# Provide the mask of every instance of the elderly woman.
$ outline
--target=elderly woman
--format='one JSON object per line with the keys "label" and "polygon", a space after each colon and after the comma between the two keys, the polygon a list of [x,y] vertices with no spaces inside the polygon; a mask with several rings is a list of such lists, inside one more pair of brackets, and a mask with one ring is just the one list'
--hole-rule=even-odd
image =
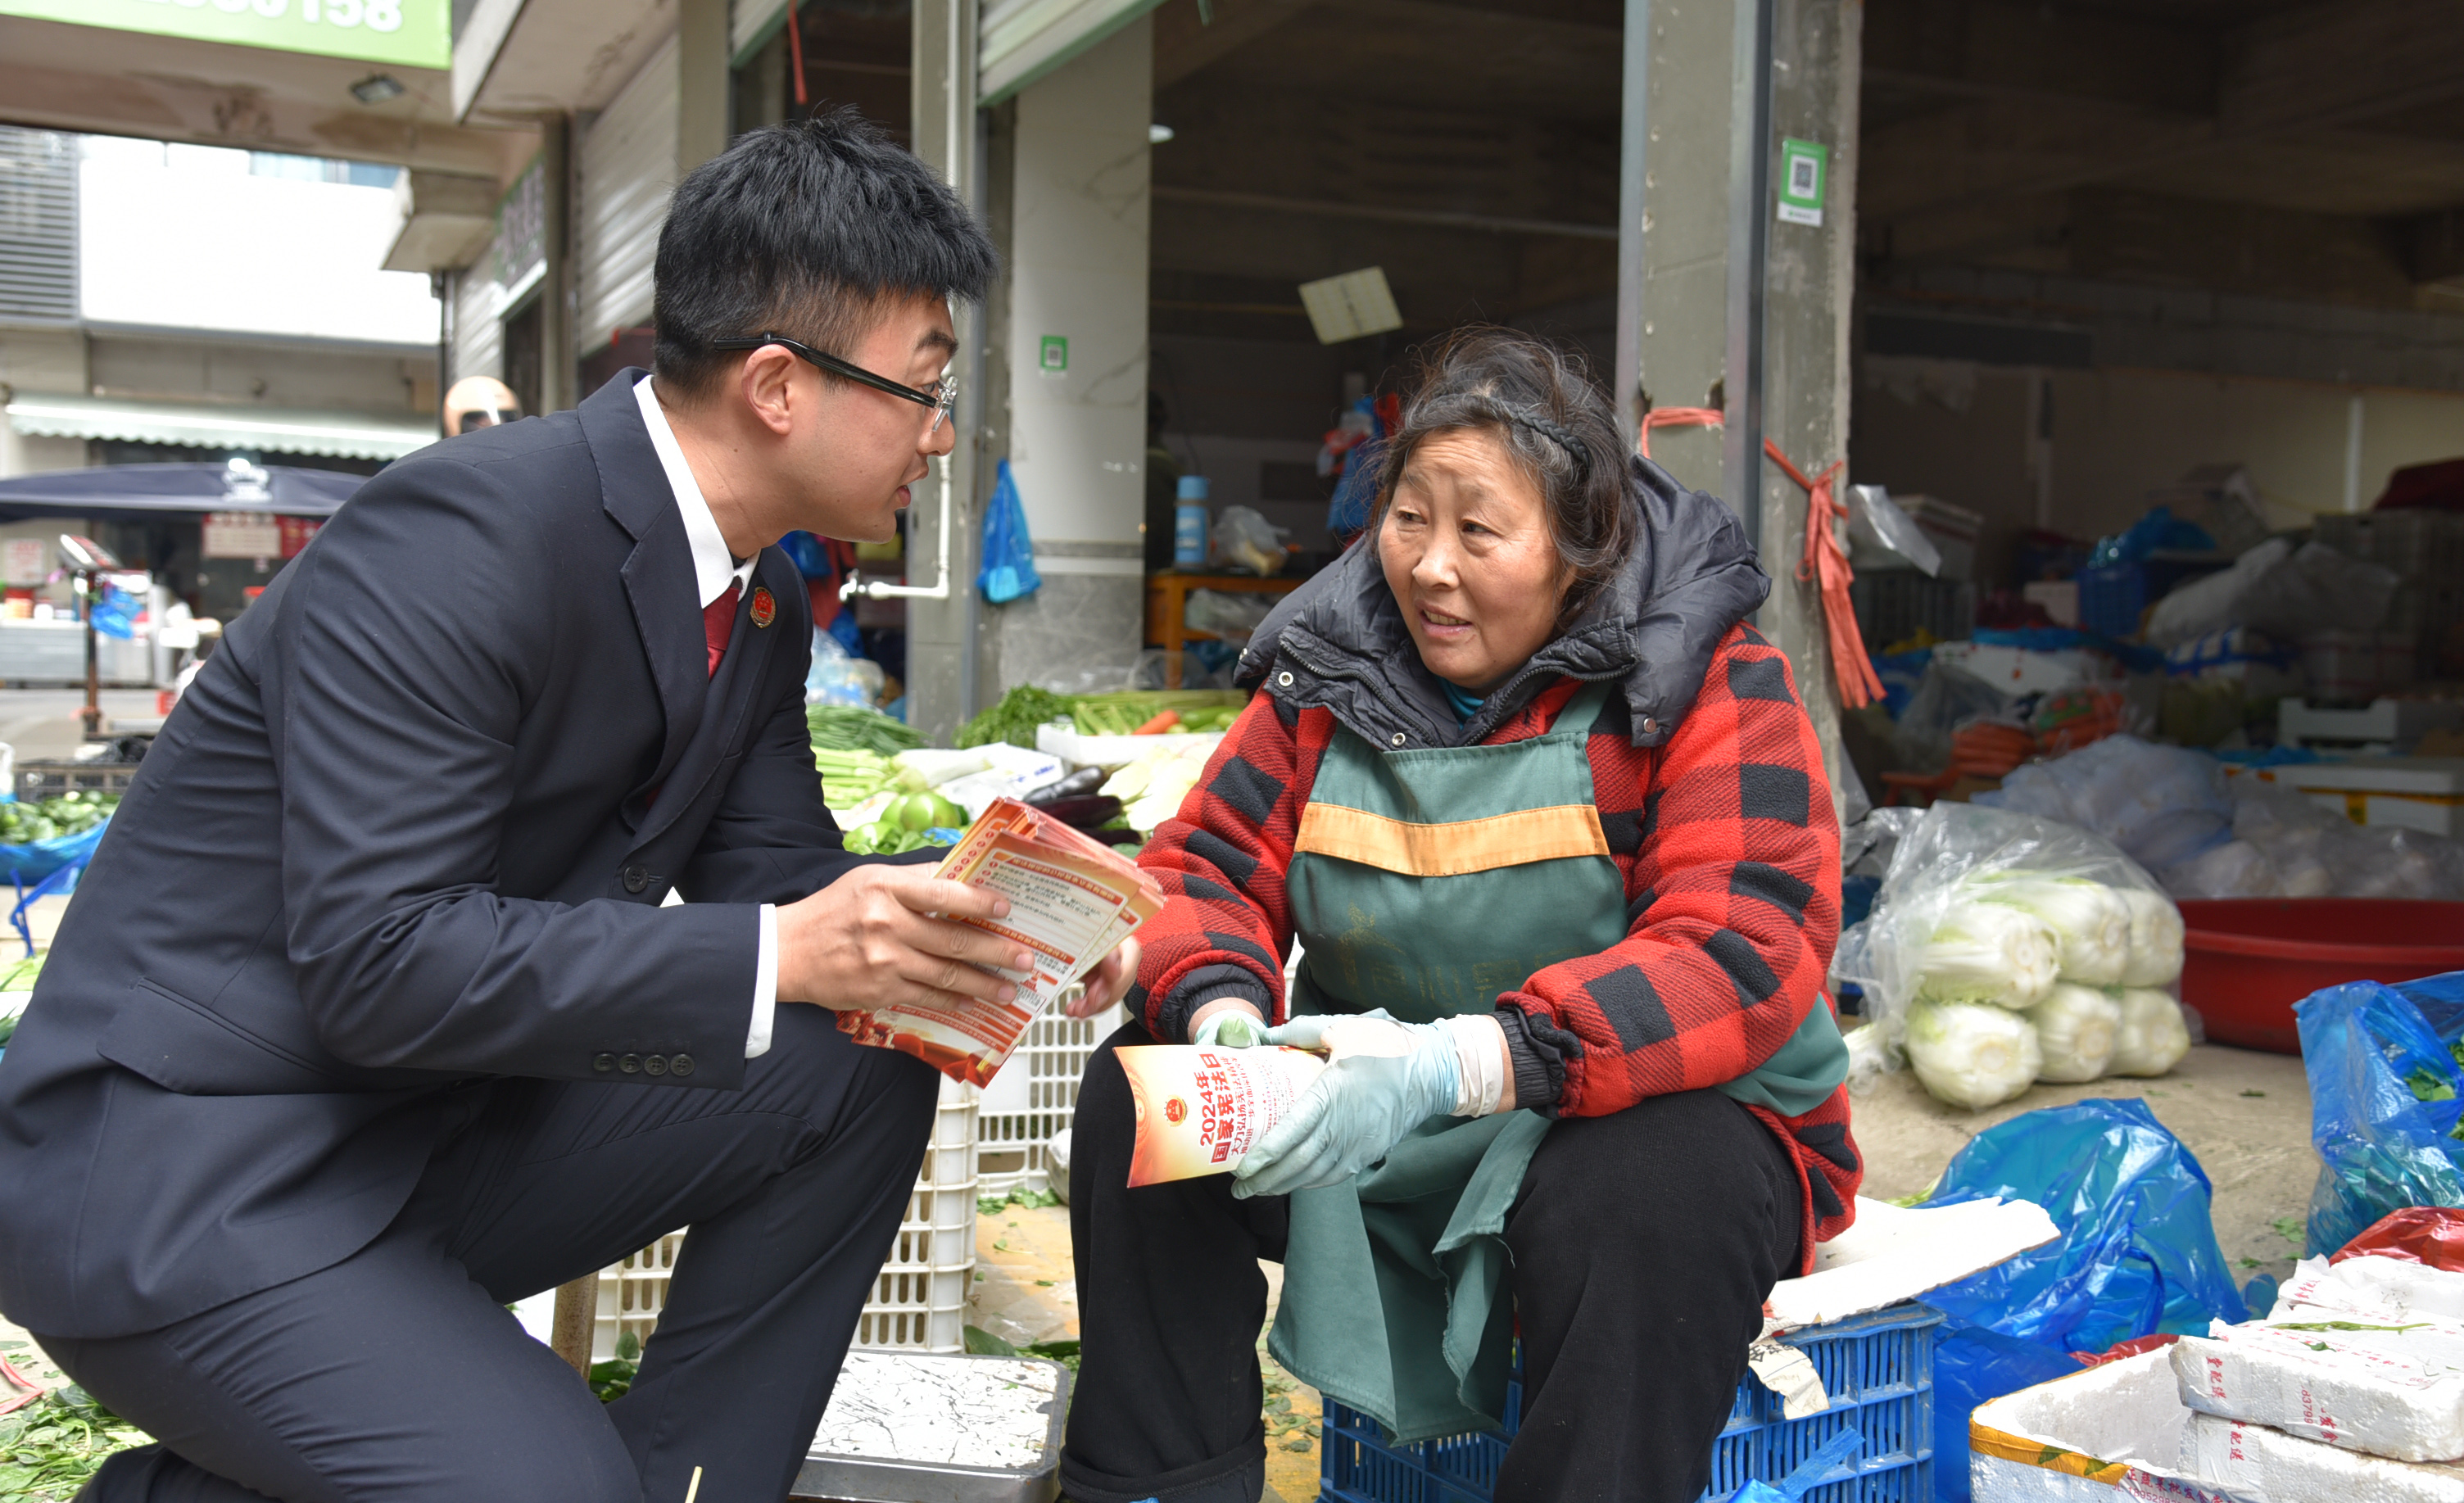
{"label": "elderly woman", "polygon": [[[1520,1336],[1522,1425],[1495,1486],[1498,1500],[1695,1500],[1774,1281],[1808,1269],[1815,1243],[1844,1228],[1861,1167],[1849,1136],[1845,1050],[1821,987],[1838,925],[1838,839],[1816,739],[1781,653],[1745,622],[1770,586],[1728,510],[1624,452],[1607,398],[1552,346],[1505,330],[1453,337],[1432,356],[1388,446],[1372,531],[1266,619],[1238,670],[1258,691],[1193,793],[1141,858],[1174,898],[1149,928],[1130,1021],[1091,1057],[1078,1104],[1069,1189],[1085,1345],[1062,1473],[1076,1503],[1255,1503],[1264,1483],[1257,1337],[1267,1293],[1258,1258],[1286,1266],[1272,1352],[1295,1375],[1411,1439],[1494,1426]],[[1128,1189],[1134,1108],[1114,1048],[1155,1042],[1319,1048],[1333,1061],[1293,1112],[1228,1175]],[[1304,951],[1287,998],[1284,957]]]}

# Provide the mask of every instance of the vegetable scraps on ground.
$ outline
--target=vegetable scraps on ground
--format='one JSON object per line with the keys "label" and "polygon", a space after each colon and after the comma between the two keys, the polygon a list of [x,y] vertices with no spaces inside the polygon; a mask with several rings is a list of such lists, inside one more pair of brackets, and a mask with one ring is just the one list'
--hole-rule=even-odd
{"label": "vegetable scraps on ground", "polygon": [[79,1387],[70,1386],[51,1391],[32,1404],[0,1418],[0,1497],[37,1503],[62,1503],[76,1495],[111,1454],[127,1448],[150,1443],[151,1437],[109,1411]]}

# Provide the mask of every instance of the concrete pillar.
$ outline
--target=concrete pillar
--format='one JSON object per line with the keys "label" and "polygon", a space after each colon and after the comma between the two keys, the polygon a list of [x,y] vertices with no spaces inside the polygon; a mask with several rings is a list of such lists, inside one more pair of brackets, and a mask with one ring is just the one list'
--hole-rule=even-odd
{"label": "concrete pillar", "polygon": [[578,200],[573,122],[570,115],[552,115],[539,121],[540,165],[543,188],[543,268],[540,298],[540,412],[545,413],[575,408],[585,393],[580,392],[573,326],[577,302],[574,207]]}
{"label": "concrete pillar", "polygon": [[1143,642],[1143,520],[1153,48],[1151,20],[1143,16],[1017,95],[1010,150],[1006,327],[995,356],[1006,365],[1009,389],[1008,459],[1023,502],[1044,585],[1034,596],[986,610],[989,638],[985,699],[1014,685],[1063,678],[1083,669],[1126,664]]}
{"label": "concrete pillar", "polygon": [[[988,308],[955,310],[960,351],[953,365],[960,387],[953,418],[959,441],[949,458],[948,570],[944,597],[908,596],[907,693],[909,721],[940,745],[953,734],[981,705],[979,674],[983,608],[974,586],[981,500],[990,494],[990,453],[998,453],[1005,426],[1002,394],[988,387],[987,329],[1003,295],[998,287]],[[981,119],[975,103],[977,6],[973,0],[917,0],[913,11],[911,86],[913,144],[917,156],[942,173],[979,212],[999,197],[989,184]],[[943,549],[942,476],[935,473],[920,486],[910,520],[907,576],[910,587],[933,588]]]}
{"label": "concrete pillar", "polygon": [[679,0],[677,19],[679,81],[677,129],[677,179],[726,149],[729,138],[732,72],[730,65],[730,9],[728,0]]}
{"label": "concrete pillar", "polygon": [[[1620,378],[1630,402],[1639,385],[1656,408],[1724,407],[1726,430],[1660,429],[1651,435],[1651,453],[1683,483],[1711,491],[1740,510],[1774,586],[1757,624],[1784,650],[1823,743],[1837,800],[1850,772],[1837,741],[1839,706],[1817,589],[1795,577],[1805,545],[1806,493],[1760,453],[1766,435],[1811,477],[1846,454],[1861,7],[1854,0],[1628,0],[1626,172],[1620,297]],[[1820,144],[1827,155],[1819,226],[1778,217],[1783,139]]]}

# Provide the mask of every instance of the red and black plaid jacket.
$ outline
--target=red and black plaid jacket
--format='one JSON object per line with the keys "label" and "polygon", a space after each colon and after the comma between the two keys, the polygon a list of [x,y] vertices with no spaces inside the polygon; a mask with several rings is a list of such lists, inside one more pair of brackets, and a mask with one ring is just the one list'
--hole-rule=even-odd
{"label": "red and black plaid jacket", "polygon": [[[1555,1101],[1521,1103],[1559,1116],[1609,1116],[1652,1095],[1713,1087],[1743,1077],[1779,1050],[1814,1006],[1830,1006],[1822,986],[1839,926],[1839,845],[1818,742],[1783,654],[1749,627],[1735,626],[1720,643],[1691,711],[1661,746],[1635,747],[1623,714],[1605,714],[1587,742],[1597,812],[1629,899],[1629,935],[1611,950],[1549,966],[1497,1001],[1534,1048],[1554,1057]],[[1264,997],[1274,1021],[1284,1018],[1283,962],[1293,939],[1285,881],[1320,758],[1339,729],[1330,709],[1287,707],[1263,689],[1236,723],[1177,817],[1163,824],[1140,859],[1175,899],[1146,927],[1136,1003],[1155,1036],[1179,1039],[1197,1001],[1227,991]],[[1844,1086],[1815,1110],[1794,1118],[1749,1107],[1793,1154],[1805,1187],[1805,1269],[1816,1243],[1846,1229],[1861,1175]],[[1581,686],[1565,677],[1498,726],[1485,743],[1508,743],[1543,734]]]}

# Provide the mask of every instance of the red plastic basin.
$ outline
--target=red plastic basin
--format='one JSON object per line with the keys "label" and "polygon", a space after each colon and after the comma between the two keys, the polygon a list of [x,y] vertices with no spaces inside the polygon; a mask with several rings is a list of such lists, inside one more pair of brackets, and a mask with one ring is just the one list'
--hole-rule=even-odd
{"label": "red plastic basin", "polygon": [[2210,1040],[2285,1053],[2300,1052],[2293,1005],[2320,988],[2354,981],[2402,982],[2464,968],[2464,902],[2358,898],[2254,898],[2183,901],[2178,904],[2186,924],[2186,964],[2181,980],[2182,1001],[2200,1011]]}

